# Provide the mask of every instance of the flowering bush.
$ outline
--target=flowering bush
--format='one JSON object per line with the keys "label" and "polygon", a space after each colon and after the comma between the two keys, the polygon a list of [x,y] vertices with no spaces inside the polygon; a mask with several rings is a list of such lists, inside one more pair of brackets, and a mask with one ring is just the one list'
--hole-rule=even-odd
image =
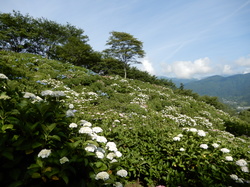
{"label": "flowering bush", "polygon": [[[26,54],[10,54],[6,52],[0,52],[0,121],[0,150],[1,161],[0,182],[4,186],[43,186],[48,185],[67,186],[121,186],[132,181],[136,181],[144,186],[228,186],[249,185],[249,165],[250,157],[249,136],[236,136],[248,131],[239,129],[245,123],[214,107],[203,102],[199,102],[192,97],[174,93],[172,89],[132,80],[124,80],[118,76],[103,77],[88,74],[86,69],[41,58],[42,57]],[[231,128],[230,132],[224,131]],[[237,133],[233,134],[234,129]]]}
{"label": "flowering bush", "polygon": [[[70,185],[71,186],[80,186],[84,184],[99,186],[105,183],[116,183],[120,175],[122,178],[125,174],[117,175],[108,174],[106,170],[115,173],[117,164],[117,160],[110,160],[107,155],[111,153],[115,154],[113,158],[119,159],[122,155],[118,150],[114,142],[108,142],[106,146],[107,139],[103,136],[97,135],[103,132],[102,128],[98,127],[91,128],[92,124],[82,120],[78,123],[70,121],[74,119],[66,117],[66,112],[67,108],[59,102],[59,99],[66,96],[59,91],[43,91],[40,96],[44,96],[44,100],[37,102],[31,102],[30,98],[36,98],[35,94],[26,94],[19,93],[17,89],[12,90],[7,83],[0,89],[8,94],[8,99],[0,99],[1,113],[1,140],[0,144],[1,152],[1,175],[0,182],[5,186],[19,186],[23,185],[28,186],[37,185],[41,186],[55,182],[60,186]],[[73,109],[73,105],[69,105],[69,108]],[[8,168],[8,172],[3,171]],[[31,95],[31,97],[26,96]]]}

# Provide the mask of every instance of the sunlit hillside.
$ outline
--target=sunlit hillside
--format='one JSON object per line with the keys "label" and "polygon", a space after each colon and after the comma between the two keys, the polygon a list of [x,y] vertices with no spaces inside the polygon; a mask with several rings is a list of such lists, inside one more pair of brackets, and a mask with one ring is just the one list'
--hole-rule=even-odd
{"label": "sunlit hillside", "polygon": [[221,186],[248,186],[250,182],[249,168],[250,162],[250,124],[230,115],[204,102],[183,94],[179,94],[170,88],[131,79],[125,79],[119,76],[101,76],[81,67],[70,64],[44,58],[37,55],[0,51],[0,131],[1,135],[0,148],[0,182],[1,186],[124,186],[206,186],[210,187]]}

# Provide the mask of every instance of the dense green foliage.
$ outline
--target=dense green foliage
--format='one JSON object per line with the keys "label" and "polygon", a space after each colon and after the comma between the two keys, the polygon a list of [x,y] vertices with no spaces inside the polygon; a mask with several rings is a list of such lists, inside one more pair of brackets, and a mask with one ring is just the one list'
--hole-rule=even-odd
{"label": "dense green foliage", "polygon": [[74,38],[74,42],[80,42],[82,45],[87,43],[88,37],[82,34],[84,31],[75,27],[69,24],[65,25],[59,24],[53,21],[50,21],[44,18],[35,19],[28,15],[23,15],[19,12],[13,11],[13,14],[8,13],[4,13],[0,14],[0,49],[11,50],[17,52],[27,52],[52,57],[56,55],[57,51],[55,51],[57,46],[63,46],[68,43],[72,43],[72,37]]}
{"label": "dense green foliage", "polygon": [[[13,11],[13,13],[0,13],[0,49],[8,50],[16,52],[39,54],[47,57],[47,58],[59,60],[63,62],[69,63],[87,68],[101,75],[118,75],[123,76],[125,71],[128,78],[141,80],[143,81],[161,85],[167,85],[173,87],[175,87],[173,83],[167,80],[160,80],[146,72],[140,71],[134,67],[129,66],[130,63],[140,63],[136,61],[136,57],[143,57],[144,53],[142,49],[142,43],[131,35],[127,33],[119,32],[113,32],[108,43],[106,43],[112,47],[102,52],[97,52],[93,50],[91,46],[87,44],[88,39],[83,30],[69,24],[64,25],[42,18],[36,19],[28,15],[23,15],[19,12]],[[113,40],[118,39],[117,42]]]}
{"label": "dense green foliage", "polygon": [[[124,79],[119,76],[104,76],[96,75],[84,68],[67,63],[43,58],[37,55],[0,51],[0,90],[0,133],[1,137],[0,146],[1,169],[0,174],[0,183],[4,186],[66,186],[67,182],[69,186],[101,186],[106,183],[111,184],[119,181],[125,184],[131,181],[139,180],[143,186],[155,186],[159,185],[172,186],[248,186],[250,182],[249,173],[250,150],[249,123],[226,113],[214,107],[216,99],[204,98],[208,102],[200,101],[192,95],[188,96],[184,94],[185,90],[173,90],[167,85],[158,85],[131,79]],[[108,141],[115,143],[122,156],[109,149],[106,142],[99,142],[92,136],[79,132],[87,120],[93,127],[100,127],[104,130],[99,135],[106,137]],[[42,158],[40,152],[45,149],[50,150],[50,154]],[[100,172],[104,172],[109,178],[97,180]],[[128,173],[122,177],[118,176],[116,172],[125,169]],[[99,148],[91,152],[86,149],[90,144]],[[49,89],[53,94],[46,95]],[[117,182],[114,186],[121,186]],[[74,129],[72,123],[77,125]],[[97,150],[103,150],[102,154]]]}

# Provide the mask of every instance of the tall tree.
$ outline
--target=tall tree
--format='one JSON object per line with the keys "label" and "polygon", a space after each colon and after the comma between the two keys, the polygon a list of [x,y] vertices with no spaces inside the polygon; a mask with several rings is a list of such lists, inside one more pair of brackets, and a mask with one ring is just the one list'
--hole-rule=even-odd
{"label": "tall tree", "polygon": [[108,40],[106,44],[110,46],[110,48],[103,51],[112,57],[116,58],[117,59],[123,63],[124,69],[124,78],[128,77],[127,76],[127,69],[131,63],[140,64],[140,62],[136,60],[138,59],[136,58],[143,58],[145,54],[144,50],[142,49],[143,47],[143,43],[136,38],[129,34],[124,32],[118,32],[114,31],[110,33],[111,35]]}
{"label": "tall tree", "polygon": [[79,66],[83,66],[87,68],[88,68],[89,63],[91,62],[93,58],[92,55],[94,53],[90,45],[76,37],[70,37],[68,40],[68,42],[61,46],[59,45],[55,47],[55,57],[56,59],[72,63],[73,64]]}
{"label": "tall tree", "polygon": [[30,40],[28,39],[32,36],[31,32],[33,25],[33,19],[28,15],[23,15],[19,12],[13,11],[13,15],[8,13],[9,14],[5,13],[0,14],[0,48],[2,49],[6,49],[11,50],[16,52],[20,52],[24,50],[26,47],[30,45]]}
{"label": "tall tree", "polygon": [[[52,58],[56,56],[55,51],[58,46],[62,46],[69,43],[72,43],[72,38],[76,39],[74,43],[79,44],[82,48],[82,43],[85,44],[88,40],[88,36],[84,35],[84,31],[73,26],[68,23],[66,25],[62,25],[52,21],[42,18],[35,19],[27,15],[23,15],[19,12],[13,10],[13,13],[0,13],[0,49],[11,50],[17,52],[26,52],[43,55]],[[80,41],[78,43],[76,41]]]}

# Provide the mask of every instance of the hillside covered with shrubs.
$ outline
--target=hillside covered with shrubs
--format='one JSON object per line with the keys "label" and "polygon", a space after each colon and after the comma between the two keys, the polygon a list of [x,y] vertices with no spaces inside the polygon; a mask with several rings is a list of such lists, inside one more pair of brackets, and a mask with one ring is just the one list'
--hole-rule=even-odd
{"label": "hillside covered with shrubs", "polygon": [[249,129],[249,123],[231,116],[227,113],[193,97],[178,93],[168,86],[149,83],[131,79],[125,79],[120,76],[100,76],[84,68],[68,63],[55,60],[50,60],[39,55],[0,51],[0,109],[1,138],[0,145],[1,168],[0,173],[0,184],[4,186],[118,186],[126,185],[130,186],[137,181],[137,186],[199,186],[248,186],[250,182],[249,173],[250,150]]}
{"label": "hillside covered with shrubs", "polygon": [[142,42],[127,33],[121,32],[112,32],[107,44],[111,47],[101,52],[94,51],[88,43],[88,39],[83,30],[69,24],[62,25],[44,18],[35,19],[28,15],[23,15],[19,12],[13,11],[13,13],[0,13],[0,159],[0,186],[16,187],[27,186],[39,187],[44,186],[68,186],[81,187],[114,186],[118,187],[125,186],[166,186],[170,187],[181,186],[249,186],[250,180],[249,174],[250,154],[250,134],[249,115],[248,111],[240,113],[238,118],[229,114],[226,106],[219,102],[217,97],[201,96],[183,88],[178,88],[170,81],[157,78],[132,66],[133,63],[139,63],[136,58],[142,58],[145,54],[142,48]]}

